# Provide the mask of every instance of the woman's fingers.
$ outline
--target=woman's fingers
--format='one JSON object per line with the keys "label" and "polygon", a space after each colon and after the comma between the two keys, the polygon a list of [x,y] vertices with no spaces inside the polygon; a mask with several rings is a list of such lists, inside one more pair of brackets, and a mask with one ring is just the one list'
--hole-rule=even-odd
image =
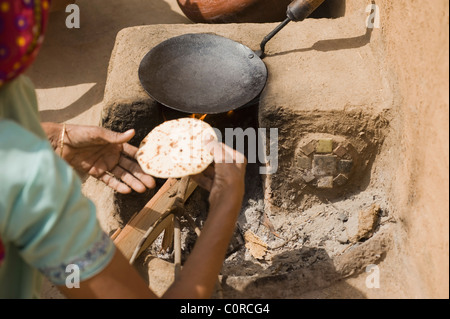
{"label": "woman's fingers", "polygon": [[207,150],[214,156],[214,163],[231,163],[244,164],[246,163],[246,159],[244,155],[225,144],[219,142],[212,138],[208,137],[205,140]]}
{"label": "woman's fingers", "polygon": [[116,166],[111,172],[109,171],[105,172],[99,179],[107,185],[119,193],[126,194],[130,193],[132,189],[137,192],[142,193],[146,191],[146,186],[140,181],[127,171],[120,167],[121,166]]}
{"label": "woman's fingers", "polygon": [[138,148],[127,143],[124,143],[122,153],[126,155],[131,158],[135,158],[135,156],[138,150]]}
{"label": "woman's fingers", "polygon": [[215,173],[215,171],[214,164],[212,164],[206,168],[202,173],[202,174],[211,179],[214,179]]}
{"label": "woman's fingers", "polygon": [[149,188],[155,188],[155,183],[154,179],[150,176],[143,173],[138,165],[130,160],[126,158],[122,157],[119,162],[112,170],[108,171],[105,170],[102,175],[97,178],[102,181],[107,185],[115,190],[120,193],[127,194],[131,192],[131,189],[139,193],[143,193]]}
{"label": "woman's fingers", "polygon": [[210,192],[214,181],[214,168],[213,166],[209,166],[206,170],[199,174],[193,175],[191,176],[196,183],[201,187]]}
{"label": "woman's fingers", "polygon": [[136,191],[136,192],[141,193],[145,192],[147,188],[146,187],[142,182],[135,177],[129,172],[125,170],[121,167],[120,166],[116,166],[111,172],[115,177]]}
{"label": "woman's fingers", "polygon": [[98,134],[105,141],[112,144],[119,144],[126,143],[131,140],[134,136],[135,134],[135,130],[131,129],[125,132],[121,133],[102,128],[99,129],[101,129]]}
{"label": "woman's fingers", "polygon": [[131,192],[131,188],[129,187],[125,184],[121,182],[113,176],[107,173],[105,173],[98,179],[103,182],[108,186],[118,192],[123,194],[127,194]]}
{"label": "woman's fingers", "polygon": [[119,165],[123,168],[129,172],[141,182],[148,188],[154,188],[156,185],[155,181],[153,177],[143,172],[141,168],[138,163],[123,156],[121,156],[119,161]]}
{"label": "woman's fingers", "polygon": [[207,177],[202,174],[198,174],[196,175],[192,175],[191,177],[199,186],[208,191],[210,191],[212,187],[213,181],[213,180]]}

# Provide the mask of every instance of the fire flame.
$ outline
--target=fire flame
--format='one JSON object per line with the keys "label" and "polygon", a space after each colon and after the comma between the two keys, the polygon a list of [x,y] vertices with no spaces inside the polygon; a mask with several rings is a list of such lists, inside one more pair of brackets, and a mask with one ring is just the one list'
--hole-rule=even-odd
{"label": "fire flame", "polygon": [[203,120],[206,118],[207,114],[205,114],[201,115],[203,114],[194,114],[196,113],[193,114],[189,117],[194,118],[204,121]]}

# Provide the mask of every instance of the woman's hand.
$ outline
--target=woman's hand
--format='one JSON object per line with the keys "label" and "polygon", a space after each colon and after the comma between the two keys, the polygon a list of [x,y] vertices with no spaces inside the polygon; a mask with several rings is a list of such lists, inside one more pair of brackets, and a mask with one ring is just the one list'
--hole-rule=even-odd
{"label": "woman's hand", "polygon": [[214,140],[210,140],[207,145],[214,157],[214,165],[210,166],[200,174],[193,176],[193,179],[203,188],[210,191],[209,201],[211,206],[211,210],[214,211],[214,208],[219,205],[233,205],[235,202],[241,204],[245,190],[245,170],[247,161],[244,155],[236,151],[223,143],[219,143]]}
{"label": "woman's hand", "polygon": [[209,201],[210,205],[208,216],[203,226],[202,232],[195,245],[193,250],[184,265],[179,278],[166,292],[162,297],[175,299],[190,298],[210,298],[215,286],[232,235],[236,226],[236,221],[240,211],[245,190],[244,183],[246,160],[244,155],[221,143],[212,140],[208,145],[213,149],[214,159],[214,164],[202,173],[193,177],[200,185],[210,191]]}
{"label": "woman's hand", "polygon": [[[138,164],[134,159],[136,153],[138,149],[127,143],[135,134],[134,129],[123,133],[114,132],[100,127],[92,126],[66,125],[62,158],[68,162],[74,169],[82,173],[86,173],[102,181],[116,191],[124,194],[130,193],[132,189],[140,193],[145,192],[147,188],[155,188],[155,182],[153,178],[143,172]],[[56,153],[61,155],[61,141],[63,125],[55,123],[41,123]]]}

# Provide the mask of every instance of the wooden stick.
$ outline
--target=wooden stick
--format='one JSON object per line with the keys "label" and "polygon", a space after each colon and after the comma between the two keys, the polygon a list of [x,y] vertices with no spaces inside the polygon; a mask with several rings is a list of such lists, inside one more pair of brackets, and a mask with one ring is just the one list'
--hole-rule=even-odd
{"label": "wooden stick", "polygon": [[119,229],[115,229],[117,230],[112,234],[110,238],[114,241],[118,235],[119,235],[122,230],[121,228],[117,228]]}
{"label": "wooden stick", "polygon": [[179,278],[181,270],[181,223],[180,219],[184,212],[184,208],[183,204],[185,201],[185,197],[189,182],[190,178],[189,177],[183,177],[180,182],[178,188],[177,193],[177,197],[174,204],[174,255],[174,261],[175,281]]}
{"label": "wooden stick", "polygon": [[177,214],[174,219],[174,261],[175,281],[179,278],[181,270],[181,231],[180,220],[180,216]]}
{"label": "wooden stick", "polygon": [[[189,176],[182,178],[178,184],[177,193],[173,207],[168,211],[153,225],[147,231],[136,248],[130,260],[131,265],[132,264],[141,248],[142,244],[146,241],[148,236],[152,233],[157,224],[163,220],[168,214],[172,215],[174,229],[172,230],[173,235],[174,249],[175,253],[174,260],[175,278],[178,278],[181,270],[181,227],[180,218],[184,211],[184,207],[183,206],[190,179]],[[165,237],[163,240],[163,247],[165,244]]]}
{"label": "wooden stick", "polygon": [[[168,179],[164,185],[160,189],[137,215],[121,231],[114,241],[115,244],[125,257],[129,260],[134,252],[135,248],[140,242],[143,236],[150,227],[168,210],[172,207],[175,202],[179,182],[175,179]],[[152,236],[149,236],[147,240],[143,245],[141,250],[138,255],[150,245],[159,235],[163,230],[169,226],[172,221],[172,218],[165,218],[154,230]],[[191,179],[188,184],[185,196],[185,200],[190,196],[197,186],[197,184]]]}
{"label": "wooden stick", "polygon": [[155,223],[151,226],[149,228],[143,236],[137,245],[130,258],[130,264],[133,264],[135,260],[139,255],[143,249],[144,244],[147,242],[149,237],[151,236],[155,238],[156,239],[158,233],[153,233],[156,228],[157,227],[167,219],[173,214],[172,209],[168,209],[165,213],[163,213]]}
{"label": "wooden stick", "polygon": [[168,226],[166,227],[164,231],[164,235],[163,240],[161,246],[161,251],[167,252],[166,251],[170,248],[172,248],[174,235],[173,236],[174,228],[174,217],[173,215],[168,217],[169,219],[170,217],[170,222]]}
{"label": "wooden stick", "polygon": [[200,236],[201,232],[200,228],[196,225],[195,221],[190,214],[184,213],[184,216],[187,220],[189,224],[196,234],[198,238]]}
{"label": "wooden stick", "polygon": [[183,205],[185,201],[185,197],[189,184],[190,179],[188,175],[188,177],[183,177],[177,185],[177,194],[174,202],[172,207],[162,214],[155,223],[150,226],[137,245],[130,259],[130,264],[133,264],[139,253],[143,250],[143,246],[147,241],[149,237],[156,238],[161,231],[153,233],[156,228],[159,224],[164,222],[164,220],[169,219],[169,215],[175,214],[175,224],[174,240],[177,246],[175,251],[175,255],[179,254],[180,264],[181,266],[181,233],[180,226],[179,217],[184,210]]}

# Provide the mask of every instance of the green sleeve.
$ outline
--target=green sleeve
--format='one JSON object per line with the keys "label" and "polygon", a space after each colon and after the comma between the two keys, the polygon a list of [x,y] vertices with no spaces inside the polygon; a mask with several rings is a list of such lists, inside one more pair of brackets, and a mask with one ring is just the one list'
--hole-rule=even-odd
{"label": "green sleeve", "polygon": [[93,203],[81,194],[81,181],[71,168],[62,160],[54,154],[50,144],[11,121],[0,120],[0,206],[0,236],[3,241],[17,247],[20,257],[28,264],[38,269],[56,285],[64,285],[67,276],[66,267],[73,264],[79,267],[81,281],[91,277],[100,272],[111,260],[115,249],[112,242],[99,226]]}
{"label": "green sleeve", "polygon": [[22,75],[13,81],[7,84],[0,89],[0,118],[11,120],[43,139],[47,139],[47,138],[40,124],[38,109],[38,104],[33,83],[31,81],[28,77]]}

